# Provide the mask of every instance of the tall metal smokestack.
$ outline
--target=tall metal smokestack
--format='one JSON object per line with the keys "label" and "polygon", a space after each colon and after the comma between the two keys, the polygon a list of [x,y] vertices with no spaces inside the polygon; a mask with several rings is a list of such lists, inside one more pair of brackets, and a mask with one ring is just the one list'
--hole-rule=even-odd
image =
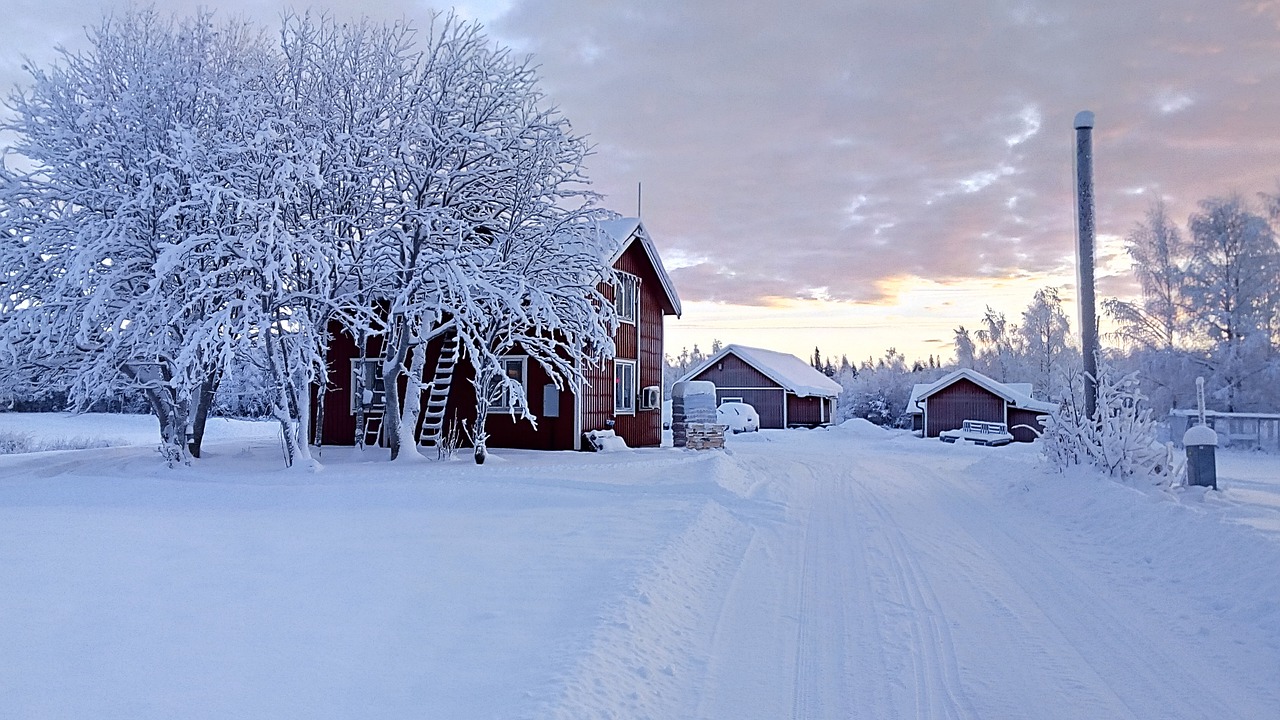
{"label": "tall metal smokestack", "polygon": [[1077,211],[1079,312],[1080,316],[1081,340],[1085,376],[1085,408],[1087,417],[1092,419],[1096,412],[1098,329],[1095,300],[1095,224],[1092,155],[1092,131],[1094,124],[1094,114],[1090,111],[1081,111],[1075,116],[1076,144],[1075,164]]}

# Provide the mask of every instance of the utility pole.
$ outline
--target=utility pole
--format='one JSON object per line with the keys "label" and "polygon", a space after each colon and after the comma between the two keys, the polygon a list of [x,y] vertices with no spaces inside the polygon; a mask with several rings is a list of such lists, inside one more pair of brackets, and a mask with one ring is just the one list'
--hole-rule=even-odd
{"label": "utility pole", "polygon": [[1098,331],[1095,297],[1095,223],[1093,178],[1092,133],[1095,115],[1090,111],[1081,111],[1075,117],[1076,146],[1075,165],[1077,209],[1076,223],[1078,239],[1078,293],[1082,351],[1085,377],[1085,405],[1086,417],[1092,420],[1096,414]]}

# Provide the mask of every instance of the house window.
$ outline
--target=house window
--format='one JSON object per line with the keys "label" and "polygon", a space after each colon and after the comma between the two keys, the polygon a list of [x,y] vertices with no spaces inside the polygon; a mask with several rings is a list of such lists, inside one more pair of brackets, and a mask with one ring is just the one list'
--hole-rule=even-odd
{"label": "house window", "polygon": [[632,360],[614,360],[615,414],[635,414],[636,393],[637,362]]}
{"label": "house window", "polygon": [[730,402],[742,403],[744,401],[742,397],[733,397],[728,396],[720,398],[719,404],[722,404]]}
{"label": "house window", "polygon": [[638,292],[639,280],[636,276],[626,273],[619,272],[614,294],[614,309],[619,321],[636,324],[638,316]]}
{"label": "house window", "polygon": [[354,415],[358,405],[362,405],[365,412],[383,412],[385,405],[385,397],[383,377],[381,373],[382,358],[368,358],[362,359],[356,358],[351,360],[350,391],[350,413]]}
{"label": "house window", "polygon": [[[527,398],[527,356],[510,356],[499,359],[504,377],[521,385],[522,395]],[[522,410],[522,402],[510,386],[504,384],[498,395],[493,401],[489,408],[489,413],[508,413]]]}

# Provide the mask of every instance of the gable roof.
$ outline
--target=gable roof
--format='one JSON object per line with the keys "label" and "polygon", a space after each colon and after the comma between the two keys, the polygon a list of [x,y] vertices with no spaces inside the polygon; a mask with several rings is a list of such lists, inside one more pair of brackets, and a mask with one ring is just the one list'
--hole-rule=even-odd
{"label": "gable roof", "polygon": [[1031,398],[1032,383],[1000,383],[970,368],[961,368],[930,384],[918,384],[914,386],[906,408],[908,415],[923,412],[916,402],[922,401],[946,388],[962,379],[968,380],[1006,401],[1010,406],[1035,412],[1051,413],[1057,408],[1054,404]]}
{"label": "gable roof", "polygon": [[729,344],[681,378],[690,379],[708,369],[727,355],[732,354],[784,388],[800,397],[814,396],[832,398],[839,396],[843,389],[841,385],[796,356],[786,353],[734,344]]}
{"label": "gable roof", "polygon": [[665,298],[675,316],[680,317],[682,313],[681,303],[674,285],[664,267],[656,249],[645,227],[639,218],[621,218],[612,220],[601,221],[597,224],[602,231],[616,242],[617,248],[610,260],[610,265],[615,265],[633,244],[639,243],[658,277]]}

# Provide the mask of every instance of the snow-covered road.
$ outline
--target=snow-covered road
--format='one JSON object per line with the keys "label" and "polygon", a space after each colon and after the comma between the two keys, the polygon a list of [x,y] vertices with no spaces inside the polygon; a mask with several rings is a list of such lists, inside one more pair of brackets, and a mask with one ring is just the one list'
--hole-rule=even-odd
{"label": "snow-covered road", "polygon": [[[1063,525],[1064,515],[1017,503],[1019,474],[1035,472],[1024,449],[957,448],[918,441],[866,443],[825,433],[794,433],[732,444],[743,487],[786,508],[779,518],[736,513],[739,533],[724,533],[742,548],[739,560],[720,564],[732,574],[719,601],[705,600],[705,673],[690,680],[683,701],[661,707],[644,673],[583,704],[577,696],[561,707],[560,717],[584,716],[738,718],[1255,718],[1275,716],[1280,706],[1280,647],[1247,622],[1232,623],[1218,615],[1213,593],[1238,591],[1233,582],[1221,588],[1192,568],[1153,567],[1152,556],[1170,550],[1154,546],[1130,562],[1141,542],[1112,546],[1112,536],[1092,537]],[[1114,484],[1097,484],[1098,490],[1147,505],[1152,500]],[[663,636],[667,628],[629,625],[632,634]],[[1271,616],[1257,619],[1275,622],[1274,600],[1256,597]],[[1250,547],[1277,554],[1262,540]]]}
{"label": "snow-covered road", "polygon": [[[702,717],[854,717],[947,718],[1039,717],[1086,718],[1266,717],[1280,707],[1275,647],[1263,647],[1257,656],[1244,650],[1257,640],[1248,626],[1225,629],[1190,602],[1161,593],[1144,562],[1124,567],[1122,551],[1105,547],[1106,539],[1076,536],[996,494],[982,476],[1008,477],[1008,470],[990,449],[917,453],[918,447],[896,445],[877,452],[822,453],[825,438],[811,433],[803,469],[786,477],[787,523],[765,533],[759,549],[746,555],[739,572],[747,578],[727,600],[732,613],[755,612],[733,625],[710,655],[721,660],[699,713]],[[776,456],[767,445],[738,445],[736,450],[753,473],[768,474]],[[789,571],[799,582],[762,604],[752,588]],[[773,677],[769,692],[744,692],[740,677]],[[975,451],[989,456],[971,473]],[[765,657],[768,670],[743,671]],[[772,644],[781,652],[762,654],[751,651]],[[1164,579],[1177,586],[1196,577]]]}
{"label": "snow-covered road", "polygon": [[[1222,495],[1142,491],[1094,475],[1042,475],[1032,448],[952,446],[858,426],[821,431],[768,432],[730,439],[730,452],[503,453],[481,469],[466,463],[389,464],[331,448],[318,475],[274,468],[269,444],[216,446],[195,469],[158,469],[153,452],[129,447],[0,459],[0,706],[23,718],[295,717],[752,718],[1267,718],[1280,717],[1280,537],[1258,530],[1275,520],[1267,503],[1246,505],[1227,477]],[[1264,495],[1280,459],[1249,457],[1247,491]]]}

